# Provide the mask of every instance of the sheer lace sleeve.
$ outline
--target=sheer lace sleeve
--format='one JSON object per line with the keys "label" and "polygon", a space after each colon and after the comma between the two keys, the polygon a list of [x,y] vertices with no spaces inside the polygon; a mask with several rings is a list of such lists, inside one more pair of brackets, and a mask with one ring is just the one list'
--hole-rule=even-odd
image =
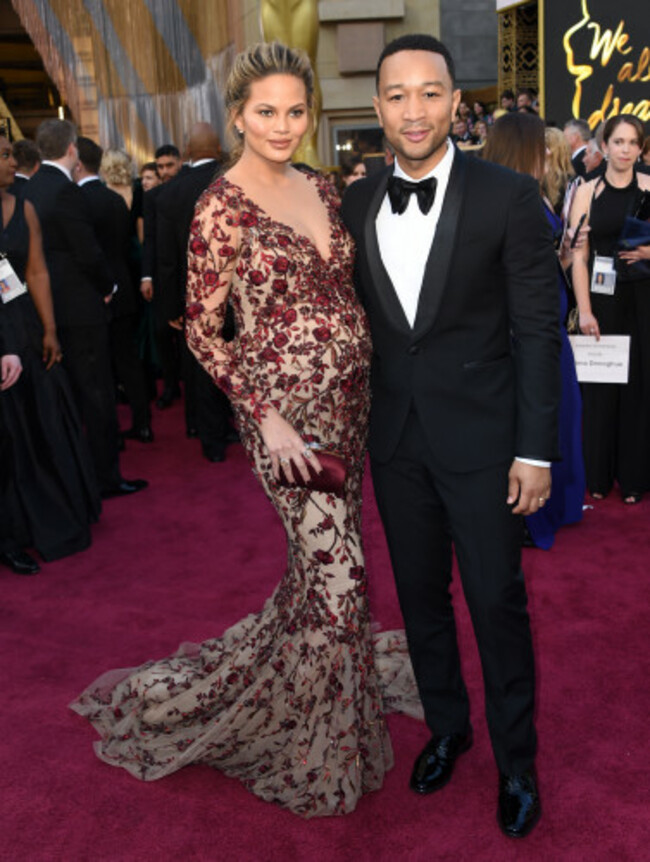
{"label": "sheer lace sleeve", "polygon": [[211,376],[232,402],[245,407],[255,421],[260,422],[268,406],[236,357],[232,345],[224,341],[222,334],[228,299],[240,249],[240,213],[238,208],[230,207],[224,190],[217,181],[200,199],[190,231],[188,250],[188,268],[185,333],[189,348],[203,367]]}

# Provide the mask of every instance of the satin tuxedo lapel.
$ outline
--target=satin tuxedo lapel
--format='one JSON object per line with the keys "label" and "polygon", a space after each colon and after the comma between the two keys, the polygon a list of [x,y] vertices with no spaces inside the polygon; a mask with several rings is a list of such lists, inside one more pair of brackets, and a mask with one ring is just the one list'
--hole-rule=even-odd
{"label": "satin tuxedo lapel", "polygon": [[465,188],[466,158],[458,150],[455,155],[442,209],[434,238],[425,269],[412,336],[416,339],[422,337],[432,326],[439,308],[447,281],[455,244],[455,240]]}
{"label": "satin tuxedo lapel", "polygon": [[411,329],[391,280],[383,264],[379,248],[376,225],[376,219],[386,193],[388,179],[392,174],[392,170],[388,170],[383,173],[372,197],[365,221],[364,236],[368,264],[377,296],[387,320],[391,321],[400,331]]}

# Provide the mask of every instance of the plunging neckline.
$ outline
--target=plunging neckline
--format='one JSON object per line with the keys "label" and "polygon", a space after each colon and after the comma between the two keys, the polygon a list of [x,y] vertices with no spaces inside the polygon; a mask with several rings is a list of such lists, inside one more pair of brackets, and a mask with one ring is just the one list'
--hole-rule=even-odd
{"label": "plunging neckline", "polygon": [[2,232],[4,233],[8,228],[12,221],[15,216],[17,209],[17,204],[18,200],[15,195],[11,195],[14,199],[14,206],[12,211],[6,223],[4,221],[4,213],[3,209],[1,210],[2,218]]}
{"label": "plunging neckline", "polygon": [[[223,175],[220,179],[231,187],[238,191],[240,198],[248,204],[252,206],[263,219],[283,229],[296,238],[304,241],[314,250],[322,262],[326,265],[332,262],[334,255],[333,245],[335,241],[335,231],[330,226],[328,245],[328,258],[324,257],[314,240],[290,225],[273,217],[269,212],[247,195],[242,187]],[[317,184],[316,189],[318,197],[325,205],[328,218],[331,226],[331,209],[329,200],[321,195],[321,190]],[[305,173],[305,177],[310,181],[310,175]]]}

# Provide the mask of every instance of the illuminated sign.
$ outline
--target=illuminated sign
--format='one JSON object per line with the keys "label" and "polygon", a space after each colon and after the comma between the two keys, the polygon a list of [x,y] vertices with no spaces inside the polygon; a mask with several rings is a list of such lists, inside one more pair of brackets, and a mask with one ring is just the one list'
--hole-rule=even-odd
{"label": "illuminated sign", "polygon": [[544,111],[546,119],[561,124],[572,117],[586,119],[592,128],[596,128],[600,122],[620,113],[634,113],[643,123],[650,120],[650,21],[647,4],[638,0],[567,0],[563,3],[556,0],[540,0],[543,24]]}

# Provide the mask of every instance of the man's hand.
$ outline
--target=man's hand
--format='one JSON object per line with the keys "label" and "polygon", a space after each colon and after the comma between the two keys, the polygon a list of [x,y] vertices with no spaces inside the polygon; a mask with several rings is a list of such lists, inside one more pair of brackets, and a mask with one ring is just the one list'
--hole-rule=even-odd
{"label": "man's hand", "polygon": [[507,504],[511,505],[515,504],[512,510],[513,514],[529,515],[534,513],[545,504],[551,494],[551,473],[550,468],[537,466],[514,460],[509,473],[509,482]]}
{"label": "man's hand", "polygon": [[142,296],[147,302],[151,302],[153,295],[153,283],[151,279],[142,279],[140,283],[140,292]]}
{"label": "man's hand", "polygon": [[61,348],[57,337],[56,332],[45,332],[42,341],[42,358],[47,370],[50,370],[54,364],[61,361],[62,355]]}
{"label": "man's hand", "polygon": [[8,354],[1,356],[0,363],[0,372],[1,376],[0,391],[4,391],[10,388],[18,379],[22,371],[22,366],[20,358],[17,355]]}
{"label": "man's hand", "polygon": [[168,320],[168,325],[173,328],[179,331],[183,331],[183,317],[179,315],[178,319]]}

